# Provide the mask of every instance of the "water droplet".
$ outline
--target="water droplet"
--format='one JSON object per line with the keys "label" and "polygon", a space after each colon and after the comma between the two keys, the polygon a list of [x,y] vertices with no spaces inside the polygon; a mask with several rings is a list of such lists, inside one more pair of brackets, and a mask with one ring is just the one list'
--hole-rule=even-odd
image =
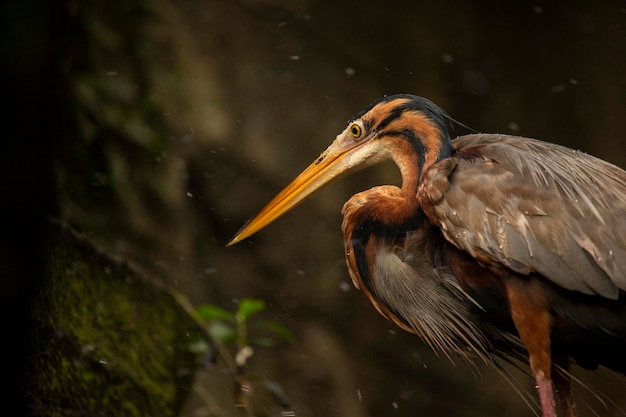
{"label": "water droplet", "polygon": [[454,62],[454,57],[451,55],[447,53],[444,53],[441,57],[442,61],[448,64],[450,64]]}
{"label": "water droplet", "polygon": [[555,94],[563,92],[566,88],[565,85],[561,84],[557,85],[556,85],[552,87],[551,88],[551,92]]}

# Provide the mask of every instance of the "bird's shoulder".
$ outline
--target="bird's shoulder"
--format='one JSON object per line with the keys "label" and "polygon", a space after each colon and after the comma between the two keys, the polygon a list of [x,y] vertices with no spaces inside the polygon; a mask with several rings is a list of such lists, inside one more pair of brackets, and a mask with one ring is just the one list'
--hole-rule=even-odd
{"label": "bird's shoulder", "polygon": [[548,142],[508,135],[477,134],[459,137],[453,141],[455,152],[452,156],[436,163],[424,172],[418,192],[420,204],[432,223],[438,226],[448,241],[478,259],[485,259],[521,274],[537,273],[566,289],[613,298],[626,289],[626,172],[607,162],[579,151]]}

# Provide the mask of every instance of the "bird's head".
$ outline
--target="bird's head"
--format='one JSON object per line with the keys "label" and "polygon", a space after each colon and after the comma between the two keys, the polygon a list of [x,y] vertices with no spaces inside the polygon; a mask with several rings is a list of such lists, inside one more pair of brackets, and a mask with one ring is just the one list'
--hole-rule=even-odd
{"label": "bird's head", "polygon": [[452,120],[443,110],[425,98],[405,94],[384,97],[354,117],[326,150],[310,165],[277,195],[252,219],[245,224],[231,240],[228,245],[234,244],[252,235],[294,207],[322,187],[341,177],[369,166],[391,159],[399,166],[402,176],[403,188],[416,188],[423,168],[430,165],[439,159],[450,155],[453,151],[446,124]]}

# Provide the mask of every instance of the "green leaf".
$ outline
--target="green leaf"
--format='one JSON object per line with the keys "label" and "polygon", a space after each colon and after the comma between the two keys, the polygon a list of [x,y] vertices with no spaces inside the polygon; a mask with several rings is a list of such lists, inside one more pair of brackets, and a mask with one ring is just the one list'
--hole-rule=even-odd
{"label": "green leaf", "polygon": [[188,350],[194,354],[198,355],[202,354],[206,354],[209,351],[210,347],[209,343],[206,340],[202,339],[197,339],[188,343]]}
{"label": "green leaf", "polygon": [[244,321],[248,320],[251,316],[264,310],[265,310],[266,306],[264,300],[256,299],[245,298],[240,301],[237,312],[238,321]]}
{"label": "green leaf", "polygon": [[261,346],[267,348],[271,348],[276,346],[276,342],[273,338],[260,336],[252,339],[251,341],[253,345]]}
{"label": "green leaf", "polygon": [[274,333],[290,343],[295,343],[296,337],[292,331],[285,326],[277,322],[271,321],[262,321],[262,327]]}
{"label": "green leaf", "polygon": [[225,343],[234,341],[236,338],[236,333],[233,326],[227,324],[219,320],[215,320],[209,323],[209,330],[212,336],[220,340]]}
{"label": "green leaf", "polygon": [[226,310],[214,305],[206,304],[200,306],[196,308],[196,312],[206,321],[212,321],[218,319],[229,321],[234,321],[234,314]]}

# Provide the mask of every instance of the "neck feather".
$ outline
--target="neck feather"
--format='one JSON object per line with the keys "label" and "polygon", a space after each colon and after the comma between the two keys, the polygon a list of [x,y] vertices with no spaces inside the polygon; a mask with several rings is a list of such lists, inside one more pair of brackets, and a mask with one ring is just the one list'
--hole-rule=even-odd
{"label": "neck feather", "polygon": [[422,173],[439,160],[451,156],[453,149],[448,134],[419,112],[404,114],[402,119],[389,124],[388,131],[384,133],[389,139],[387,145],[389,154],[400,170],[402,177],[402,189],[406,194],[415,195],[421,179]]}

